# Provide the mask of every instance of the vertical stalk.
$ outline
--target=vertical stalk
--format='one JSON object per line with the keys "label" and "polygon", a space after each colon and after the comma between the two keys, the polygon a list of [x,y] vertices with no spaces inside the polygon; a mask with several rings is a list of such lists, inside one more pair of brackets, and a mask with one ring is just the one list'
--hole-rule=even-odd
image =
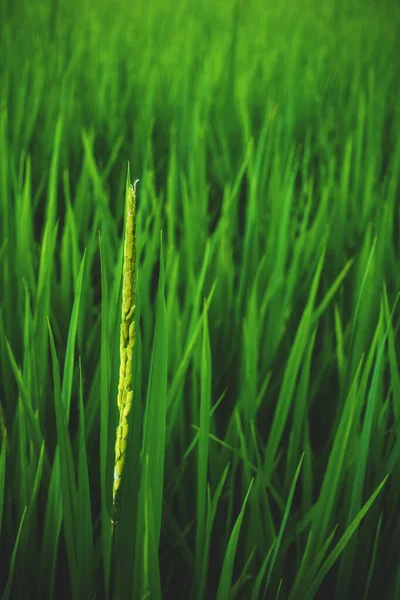
{"label": "vertical stalk", "polygon": [[115,575],[115,527],[118,521],[119,513],[119,499],[126,454],[127,440],[129,428],[128,417],[131,409],[133,396],[132,373],[132,358],[135,341],[135,322],[134,317],[135,313],[136,281],[135,282],[136,268],[136,180],[133,187],[130,183],[129,170],[128,171],[126,194],[126,212],[123,269],[122,311],[120,333],[120,364],[117,400],[119,416],[116,434],[114,472],[112,499],[111,532],[111,574],[110,595],[111,599],[114,595]]}
{"label": "vertical stalk", "polygon": [[132,381],[132,358],[135,341],[135,323],[134,319],[136,288],[135,283],[136,261],[136,183],[132,186],[128,182],[126,198],[126,217],[123,268],[123,281],[122,314],[120,333],[120,365],[118,391],[117,399],[119,415],[119,419],[116,434],[113,492],[113,506],[112,521],[113,529],[118,519],[118,508],[120,490],[125,462],[127,438],[129,429],[128,418],[131,409],[133,396]]}

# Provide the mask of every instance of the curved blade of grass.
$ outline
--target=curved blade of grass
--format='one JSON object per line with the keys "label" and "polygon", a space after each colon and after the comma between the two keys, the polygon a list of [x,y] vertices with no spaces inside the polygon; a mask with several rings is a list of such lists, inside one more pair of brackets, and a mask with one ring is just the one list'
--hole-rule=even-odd
{"label": "curved blade of grass", "polygon": [[323,559],[334,538],[338,525],[336,525],[332,532],[326,539],[324,543],[321,547],[308,571],[306,573],[305,571],[309,562],[309,553],[313,540],[313,535],[311,530],[308,537],[306,547],[304,551],[302,559],[296,574],[296,578],[294,584],[290,593],[289,600],[296,600],[299,596],[298,591],[298,584],[303,585],[304,580],[307,584],[302,587],[306,587],[312,581],[319,569]]}
{"label": "curved blade of grass", "polygon": [[78,462],[78,484],[77,505],[78,509],[77,514],[78,521],[77,526],[77,553],[79,577],[78,576],[80,594],[86,598],[92,598],[94,594],[94,561],[93,538],[92,517],[90,493],[90,486],[85,435],[85,420],[83,398],[82,365],[80,360],[79,367],[80,375],[79,410],[79,435]]}
{"label": "curved blade of grass", "polygon": [[15,435],[18,441],[18,449],[16,455],[16,470],[17,484],[20,492],[17,505],[17,509],[19,514],[23,511],[25,505],[27,505],[29,501],[29,495],[28,490],[31,484],[30,480],[30,471],[28,463],[26,450],[27,444],[27,436],[26,429],[23,406],[20,400],[18,400],[16,415],[17,415],[17,427]]}
{"label": "curved blade of grass", "polygon": [[[373,440],[374,423],[379,395],[379,387],[381,382],[384,363],[384,353],[387,335],[386,332],[378,350],[373,370],[366,403],[364,420],[361,433],[356,465],[353,471],[352,482],[352,488],[348,513],[348,518],[347,525],[356,516],[361,507],[367,472],[368,463],[372,454],[371,447]],[[344,558],[341,562],[338,578],[338,595],[344,600],[347,595],[346,591],[349,587],[349,583],[354,566],[354,562],[356,558],[354,544],[349,544],[345,552]],[[380,320],[377,327],[377,333],[380,331],[382,322]]]}
{"label": "curved blade of grass", "polygon": [[41,446],[44,438],[41,432],[40,425],[37,418],[34,413],[30,400],[29,394],[27,390],[20,370],[15,359],[12,349],[7,339],[6,340],[6,347],[13,372],[20,392],[25,414],[26,422],[30,437],[34,444],[38,455],[39,455]]}
{"label": "curved blade of grass", "polygon": [[197,470],[197,514],[196,537],[196,555],[195,578],[197,579],[196,590],[199,586],[199,582],[198,578],[202,572],[202,560],[204,559],[205,541],[207,486],[208,458],[209,450],[210,411],[211,401],[211,356],[208,326],[207,309],[205,304],[204,311],[201,374],[200,424],[199,432]]}
{"label": "curved blade of grass", "polygon": [[47,201],[46,222],[53,227],[57,212],[57,195],[58,175],[59,157],[60,155],[61,141],[63,129],[63,117],[61,113],[58,117],[54,135],[53,147],[51,157],[52,155],[50,170]]}
{"label": "curved blade of grass", "polygon": [[73,598],[78,598],[78,579],[77,562],[76,541],[77,513],[77,493],[72,451],[68,430],[65,410],[61,398],[61,390],[59,364],[50,323],[48,323],[49,336],[53,370],[54,392],[57,436],[59,452],[61,493],[64,530],[69,571],[69,576],[72,593]]}
{"label": "curved blade of grass", "polygon": [[[198,320],[196,325],[193,329],[192,334],[187,343],[185,351],[168,391],[168,409],[170,407],[182,382],[187,369],[197,340],[201,332],[203,323],[204,314],[202,314]],[[207,307],[210,305],[216,288],[216,284],[215,282],[207,299]]]}
{"label": "curved blade of grass", "polygon": [[283,517],[279,531],[274,550],[265,586],[264,591],[264,596],[265,596],[269,585],[273,568],[281,545],[283,536],[290,511],[294,495],[295,489],[300,472],[304,457],[304,452],[303,452],[295,473],[292,484],[290,490]]}
{"label": "curved blade of grass", "polygon": [[374,543],[367,580],[364,593],[363,600],[367,600],[368,596],[375,565],[378,546],[378,542],[383,518],[383,512],[382,512],[379,519],[376,532]]}
{"label": "curved blade of grass", "polygon": [[316,308],[314,312],[313,318],[316,322],[318,320],[327,307],[332,299],[335,295],[341,284],[344,280],[348,272],[354,263],[354,258],[348,260],[342,270],[337,276],[327,292],[326,293],[323,299],[320,303]]}
{"label": "curved blade of grass", "polygon": [[41,484],[42,484],[44,456],[45,443],[43,442],[36,470],[35,477],[30,495],[26,519],[26,523],[22,537],[21,543],[23,556],[26,557],[31,543],[31,537],[34,527],[34,525],[37,521],[37,500]]}
{"label": "curved blade of grass", "polygon": [[259,600],[260,596],[261,585],[273,551],[276,543],[276,539],[272,544],[262,565],[255,581],[254,585],[252,589],[252,594],[250,600]]}
{"label": "curved blade of grass", "polygon": [[221,477],[216,490],[216,491],[212,500],[209,485],[207,489],[207,513],[205,534],[204,549],[201,574],[199,578],[200,583],[199,588],[194,590],[194,596],[199,600],[203,600],[207,586],[207,576],[209,561],[209,554],[212,530],[219,501],[229,470],[230,464],[228,463]]}
{"label": "curved blade of grass", "polygon": [[314,541],[321,544],[327,532],[338,493],[340,480],[342,475],[342,468],[351,430],[353,425],[353,421],[357,400],[357,390],[358,382],[362,361],[360,361],[359,369],[356,374],[343,411],[337,431],[332,450],[330,454],[318,502],[319,507],[319,511],[316,513],[314,523],[316,539]]}
{"label": "curved blade of grass", "polygon": [[41,548],[41,565],[40,569],[41,575],[40,579],[41,583],[40,588],[42,598],[53,598],[54,592],[59,542],[62,523],[62,510],[59,457],[59,449],[56,448],[48,491],[43,531],[43,540]]}
{"label": "curved blade of grass", "polygon": [[[399,422],[400,412],[400,383],[399,360],[397,356],[396,349],[395,338],[396,334],[393,322],[393,312],[391,313],[389,306],[389,301],[386,286],[384,288],[384,307],[385,319],[387,323],[388,341],[388,361],[390,373],[391,384],[393,388],[393,409],[396,421]],[[398,295],[394,304],[393,311],[399,299]]]}
{"label": "curved blade of grass", "polygon": [[358,297],[353,320],[351,335],[351,341],[353,342],[357,323],[364,291],[368,277],[371,267],[373,255],[374,255],[377,243],[377,237],[375,237],[371,247],[371,249],[366,262],[366,266],[360,286]]}
{"label": "curved blade of grass", "polygon": [[152,358],[150,368],[148,391],[144,421],[144,431],[143,456],[149,455],[149,484],[152,489],[152,497],[153,507],[155,511],[154,522],[157,544],[158,546],[161,526],[163,487],[166,422],[167,390],[167,341],[166,310],[164,292],[165,283],[164,276],[164,264],[162,246],[161,242],[160,257],[160,270],[156,320]]}
{"label": "curved blade of grass", "polygon": [[16,560],[19,544],[21,534],[27,510],[27,507],[25,507],[20,523],[14,547],[11,558],[8,577],[7,583],[2,598],[4,600],[8,600],[10,597],[11,590],[14,573]]}
{"label": "curved blade of grass", "polygon": [[246,562],[237,580],[231,589],[230,596],[230,600],[235,600],[239,597],[240,598],[239,594],[244,585],[247,581],[251,580],[251,576],[248,572],[251,563],[253,559],[256,552],[257,546],[254,546],[249,557]]}
{"label": "curved blade of grass", "polygon": [[313,583],[306,594],[304,600],[312,600],[317,592],[325,576],[330,569],[332,567],[361,522],[385,484],[388,477],[387,475],[375,491],[359,512],[348,528],[325,561]]}
{"label": "curved blade of grass", "polygon": [[69,420],[73,371],[75,359],[75,345],[79,315],[79,311],[82,289],[82,283],[85,264],[86,250],[85,251],[81,263],[76,286],[76,290],[74,303],[70,321],[68,337],[64,367],[62,387],[62,401],[64,406],[67,424],[68,424]]}
{"label": "curved blade of grass", "polygon": [[99,231],[99,241],[101,268],[101,292],[102,296],[101,309],[101,369],[100,374],[101,378],[100,385],[100,447],[99,451],[100,469],[101,511],[101,518],[102,526],[101,531],[105,594],[107,599],[110,582],[111,548],[111,531],[109,525],[111,514],[111,477],[109,481],[107,477],[109,425],[110,381],[110,358],[109,335],[109,300],[107,279],[102,248],[102,238]]}
{"label": "curved blade of grass", "polygon": [[297,573],[291,592],[291,598],[302,597],[310,584],[310,574],[315,567],[319,552],[323,548],[327,533],[338,494],[342,473],[342,469],[349,440],[350,432],[353,426],[357,400],[358,383],[362,364],[361,360],[343,410],[327,465],[317,505],[313,513],[312,527],[307,544],[307,549],[300,568]]}
{"label": "curved blade of grass", "polygon": [[299,325],[291,350],[287,363],[271,427],[265,452],[265,472],[268,480],[272,472],[274,463],[276,459],[276,455],[287,420],[294,393],[296,383],[302,360],[307,347],[312,329],[312,314],[325,256],[326,240],[324,246],[312,283],[308,301]]}
{"label": "curved blade of grass", "polygon": [[150,460],[147,454],[142,461],[143,466],[138,515],[139,517],[139,524],[136,549],[135,574],[134,581],[134,590],[133,597],[138,598],[150,597],[156,600],[161,600],[161,584],[158,553],[158,546],[154,521],[154,511],[152,499],[152,490],[149,479],[149,468]]}
{"label": "curved blade of grass", "polygon": [[6,459],[6,438],[4,437],[2,442],[2,446],[0,456],[0,534],[1,536],[2,520],[3,509],[4,501],[4,491],[5,481]]}
{"label": "curved blade of grass", "polygon": [[228,600],[230,595],[234,563],[239,536],[245,509],[250,493],[254,479],[252,480],[243,503],[243,505],[238,517],[232,530],[229,540],[222,568],[217,594],[216,600]]}
{"label": "curved blade of grass", "polygon": [[141,467],[141,481],[140,485],[138,519],[139,525],[137,530],[134,587],[134,596],[148,594],[157,599],[161,599],[161,587],[158,551],[161,527],[163,492],[165,440],[166,430],[167,386],[167,332],[165,299],[164,294],[165,282],[163,253],[161,240],[160,251],[160,271],[158,288],[157,311],[146,404],[144,419],[144,432]]}
{"label": "curved blade of grass", "polygon": [[50,311],[50,305],[52,286],[52,281],[53,267],[58,228],[58,222],[53,228],[50,224],[50,221],[47,221],[42,241],[36,299],[34,311],[34,326],[37,367],[37,371],[39,379],[39,385],[44,387],[48,377],[48,350],[47,321]]}

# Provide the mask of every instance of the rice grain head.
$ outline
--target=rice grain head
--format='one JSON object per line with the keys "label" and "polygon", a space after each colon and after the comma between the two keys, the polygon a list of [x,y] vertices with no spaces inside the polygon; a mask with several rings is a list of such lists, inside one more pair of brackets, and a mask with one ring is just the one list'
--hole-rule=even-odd
{"label": "rice grain head", "polygon": [[131,409],[133,397],[132,376],[132,359],[135,342],[135,299],[136,291],[135,287],[136,261],[136,188],[137,180],[134,185],[128,184],[126,195],[126,216],[124,250],[123,269],[122,315],[120,333],[120,365],[117,401],[119,414],[119,420],[116,432],[115,455],[113,487],[113,505],[112,524],[116,523],[118,519],[118,502],[124,467],[128,434],[129,430],[128,417]]}

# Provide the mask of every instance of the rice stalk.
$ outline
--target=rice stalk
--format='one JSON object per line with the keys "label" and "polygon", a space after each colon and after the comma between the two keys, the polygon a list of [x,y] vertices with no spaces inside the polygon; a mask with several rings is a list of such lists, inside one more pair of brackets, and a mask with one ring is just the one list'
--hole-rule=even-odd
{"label": "rice stalk", "polygon": [[135,284],[136,259],[136,188],[137,181],[132,185],[127,183],[126,202],[126,216],[123,267],[123,280],[122,313],[120,333],[120,363],[118,393],[117,399],[119,415],[119,420],[116,433],[113,490],[112,530],[118,520],[118,505],[125,460],[127,440],[129,428],[128,417],[131,409],[133,396],[132,381],[132,358],[135,341],[135,297],[136,293]]}

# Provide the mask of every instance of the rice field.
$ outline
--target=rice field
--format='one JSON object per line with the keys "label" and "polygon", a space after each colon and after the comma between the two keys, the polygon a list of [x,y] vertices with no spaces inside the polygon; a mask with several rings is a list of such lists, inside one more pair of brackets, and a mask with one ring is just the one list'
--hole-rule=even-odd
{"label": "rice field", "polygon": [[[300,600],[400,598],[400,89],[400,8],[390,0],[290,0],[148,1],[4,0],[0,4],[0,589],[3,599]],[[136,181],[134,273],[126,280],[129,208],[129,183]],[[124,381],[130,409],[121,404],[119,381]],[[121,336],[121,312],[130,316],[125,337]],[[136,291],[125,311],[126,289]]]}

